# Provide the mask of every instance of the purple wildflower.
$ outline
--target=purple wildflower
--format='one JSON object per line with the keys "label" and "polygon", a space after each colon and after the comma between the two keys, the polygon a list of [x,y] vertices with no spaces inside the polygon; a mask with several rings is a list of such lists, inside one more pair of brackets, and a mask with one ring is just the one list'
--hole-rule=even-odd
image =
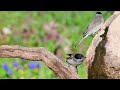
{"label": "purple wildflower", "polygon": [[5,62],[3,65],[4,70],[7,71],[8,71],[9,67],[8,69],[8,64]]}
{"label": "purple wildflower", "polygon": [[12,70],[10,69],[9,68],[8,73],[11,77],[12,73]]}
{"label": "purple wildflower", "polygon": [[20,69],[23,69],[23,67],[21,66],[17,67]]}
{"label": "purple wildflower", "polygon": [[37,62],[36,64],[36,68],[40,68],[40,62]]}
{"label": "purple wildflower", "polygon": [[17,67],[18,66],[18,62],[16,61],[14,61],[14,67]]}
{"label": "purple wildflower", "polygon": [[30,62],[29,65],[29,66],[30,69],[34,69],[35,67],[35,66],[34,62]]}

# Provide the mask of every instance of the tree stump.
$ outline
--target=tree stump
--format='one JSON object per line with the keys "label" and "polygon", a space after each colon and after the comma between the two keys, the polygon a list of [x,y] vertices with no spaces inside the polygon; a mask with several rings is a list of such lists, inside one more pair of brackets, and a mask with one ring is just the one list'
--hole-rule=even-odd
{"label": "tree stump", "polygon": [[88,79],[119,79],[120,77],[120,15],[118,15],[114,20],[110,21],[109,25],[107,26],[106,26],[105,30],[102,30],[96,34],[96,35],[93,40],[90,46],[89,47],[89,48],[86,55],[87,59],[86,57],[87,73]]}

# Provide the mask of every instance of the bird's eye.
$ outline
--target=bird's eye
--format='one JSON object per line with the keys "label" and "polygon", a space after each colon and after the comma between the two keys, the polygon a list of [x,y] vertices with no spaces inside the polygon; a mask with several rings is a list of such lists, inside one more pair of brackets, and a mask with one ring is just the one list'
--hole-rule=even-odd
{"label": "bird's eye", "polygon": [[82,55],[80,54],[76,54],[75,57],[77,59],[81,59],[82,57]]}

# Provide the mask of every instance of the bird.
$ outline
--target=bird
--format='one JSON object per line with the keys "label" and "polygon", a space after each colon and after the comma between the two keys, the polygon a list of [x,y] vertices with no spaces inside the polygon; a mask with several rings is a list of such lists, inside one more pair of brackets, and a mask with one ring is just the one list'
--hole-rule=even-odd
{"label": "bird", "polygon": [[100,29],[104,23],[104,19],[102,13],[100,12],[96,12],[96,16],[95,17],[88,27],[87,27],[85,31],[82,35],[83,35],[83,37],[75,46],[75,47],[79,46],[77,45],[80,44],[83,40],[89,36],[93,37],[93,34],[97,33]]}
{"label": "bird", "polygon": [[73,53],[71,54],[66,54],[70,57],[67,57],[66,62],[70,65],[74,67],[75,67],[77,73],[78,73],[77,66],[82,64],[83,60],[87,57],[84,57],[82,54],[78,53]]}

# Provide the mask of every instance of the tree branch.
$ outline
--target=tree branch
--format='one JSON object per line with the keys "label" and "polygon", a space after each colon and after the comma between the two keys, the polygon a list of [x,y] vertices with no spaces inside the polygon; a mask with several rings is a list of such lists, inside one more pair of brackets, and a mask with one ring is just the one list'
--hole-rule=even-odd
{"label": "tree branch", "polygon": [[102,28],[101,29],[101,30],[105,30],[117,17],[119,14],[120,16],[120,11],[115,11],[113,15],[108,18],[105,22]]}
{"label": "tree branch", "polygon": [[0,46],[0,57],[3,58],[22,58],[26,60],[38,61],[42,60],[48,67],[49,68],[60,78],[63,79],[80,79],[80,78],[75,71],[74,67],[68,67],[68,65],[63,63],[63,61],[59,59],[54,55],[50,52],[44,48],[42,47],[37,48],[31,47],[31,48],[19,46],[17,45],[4,45]]}

